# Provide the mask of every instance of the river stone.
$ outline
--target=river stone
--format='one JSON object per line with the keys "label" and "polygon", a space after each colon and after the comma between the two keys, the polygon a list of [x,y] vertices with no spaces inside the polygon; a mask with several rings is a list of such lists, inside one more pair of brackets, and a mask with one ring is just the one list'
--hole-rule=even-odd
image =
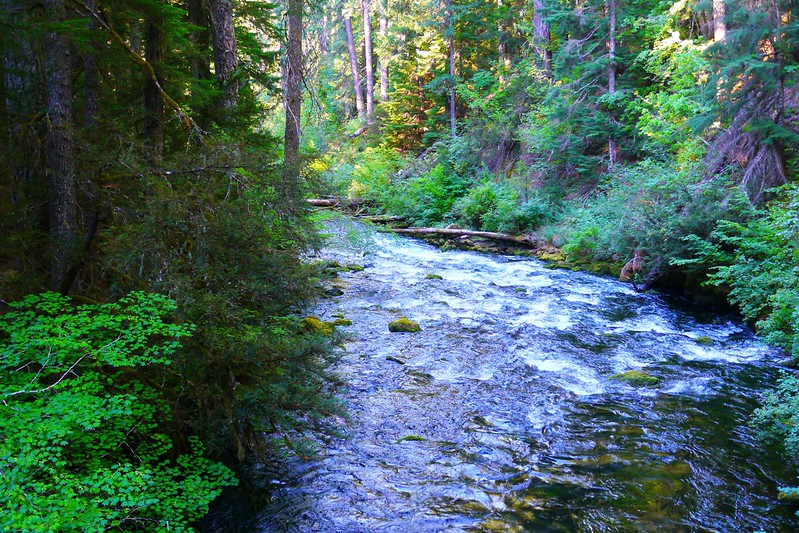
{"label": "river stone", "polygon": [[645,371],[631,370],[609,376],[611,379],[620,380],[628,383],[632,385],[653,385],[658,383],[659,379]]}
{"label": "river stone", "polygon": [[403,316],[396,320],[390,323],[388,327],[390,332],[417,332],[421,331],[419,324]]}

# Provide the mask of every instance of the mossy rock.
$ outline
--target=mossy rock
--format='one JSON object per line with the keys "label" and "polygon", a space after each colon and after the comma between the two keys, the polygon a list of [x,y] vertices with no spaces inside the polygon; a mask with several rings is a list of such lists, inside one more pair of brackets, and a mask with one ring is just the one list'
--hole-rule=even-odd
{"label": "mossy rock", "polygon": [[425,276],[425,279],[430,280],[441,280],[443,279],[442,276],[438,275],[439,274],[430,273]]}
{"label": "mossy rock", "polygon": [[561,251],[550,252],[546,251],[543,251],[538,254],[538,258],[544,261],[562,262],[566,260],[565,254]]}
{"label": "mossy rock", "polygon": [[658,383],[659,379],[645,371],[632,370],[615,374],[609,377],[612,379],[623,381],[632,385],[654,385]]}
{"label": "mossy rock", "polygon": [[711,345],[715,342],[711,337],[707,336],[705,336],[695,337],[694,342],[695,342],[700,345]]}
{"label": "mossy rock", "polygon": [[300,322],[300,327],[302,332],[312,334],[316,334],[324,336],[330,336],[333,332],[333,324],[328,322],[323,321],[319,318],[315,316],[310,316],[303,318]]}
{"label": "mossy rock", "polygon": [[337,327],[340,326],[351,326],[353,321],[349,319],[339,318],[332,322],[332,325]]}
{"label": "mossy rock", "polygon": [[345,266],[349,271],[356,272],[360,272],[365,270],[365,266],[358,264],[349,264]]}
{"label": "mossy rock", "polygon": [[419,324],[403,316],[396,320],[390,323],[388,327],[390,332],[417,332],[421,331]]}
{"label": "mossy rock", "polygon": [[398,442],[411,441],[423,441],[427,440],[423,437],[418,435],[417,435],[412,434],[401,437],[398,441]]}

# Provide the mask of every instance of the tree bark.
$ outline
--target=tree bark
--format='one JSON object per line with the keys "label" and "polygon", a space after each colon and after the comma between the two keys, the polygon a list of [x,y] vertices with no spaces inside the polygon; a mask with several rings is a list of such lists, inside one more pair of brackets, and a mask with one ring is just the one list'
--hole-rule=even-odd
{"label": "tree bark", "polygon": [[284,176],[285,180],[297,181],[299,174],[299,158],[300,126],[302,91],[302,34],[303,12],[303,0],[288,0],[288,24],[286,58],[284,70],[285,74],[285,125],[284,148]]}
{"label": "tree bark", "polygon": [[163,87],[163,74],[162,63],[164,59],[164,53],[165,43],[163,27],[163,20],[159,14],[153,14],[146,20],[145,49],[145,60],[152,66],[156,79],[148,78],[145,83],[144,95],[145,115],[145,136],[149,144],[152,162],[159,162],[163,154],[164,134],[164,99],[160,88]]}
{"label": "tree bark", "polygon": [[[609,24],[609,29],[608,52],[609,56],[608,69],[608,94],[613,95],[616,91],[616,78],[617,74],[616,51],[616,0],[607,0],[607,4]],[[611,133],[608,140],[609,170],[615,166],[617,157],[617,146]],[[612,110],[610,114],[612,121]]]}
{"label": "tree bark", "polygon": [[726,25],[724,21],[726,12],[724,0],[712,0],[712,10],[714,34],[714,41],[717,43],[724,41],[726,38]]}
{"label": "tree bark", "polygon": [[389,61],[388,31],[387,0],[380,0],[379,30],[382,43],[382,49],[378,55],[380,80],[380,98],[383,102],[388,101],[389,77],[389,73],[388,69]]}
{"label": "tree bark", "polygon": [[343,18],[350,62],[350,66],[353,88],[355,96],[356,106],[358,115],[361,120],[365,120],[365,108],[363,95],[361,89],[359,70],[352,26],[350,15],[344,15]]}
{"label": "tree bark", "polygon": [[[2,49],[2,100],[0,104],[0,111],[5,119],[5,130],[0,133],[4,144],[0,151],[0,157],[5,163],[10,180],[9,194],[12,213],[12,232],[21,236],[28,228],[39,228],[46,209],[40,206],[48,193],[39,162],[39,140],[34,125],[36,115],[41,112],[43,105],[42,86],[39,82],[42,75],[41,63],[37,60],[41,53],[40,41],[18,27],[10,30],[7,36],[9,45]],[[17,0],[1,0],[0,7],[8,19],[21,22],[20,27],[35,27],[35,22]],[[15,267],[20,274],[27,269],[27,255],[25,251],[30,248],[30,242],[23,242],[13,250]]]}
{"label": "tree bark", "polygon": [[366,83],[366,119],[368,124],[372,124],[374,117],[374,83],[373,60],[373,52],[371,26],[370,0],[362,0],[364,32],[364,36]]}
{"label": "tree bark", "polygon": [[[49,182],[50,235],[52,241],[51,264],[51,283],[53,288],[59,288],[72,262],[78,238],[78,223],[75,178],[72,102],[73,95],[69,53],[70,45],[66,37],[50,27],[45,32],[45,93],[48,121],[46,165]],[[55,26],[65,20],[65,0],[44,0],[45,17],[48,23]]]}
{"label": "tree bark", "polygon": [[534,12],[533,16],[534,34],[534,46],[539,66],[544,73],[551,78],[552,60],[552,56],[550,42],[550,28],[543,15],[543,0],[533,0]]}
{"label": "tree bark", "polygon": [[211,20],[214,55],[214,68],[217,81],[222,91],[222,95],[219,101],[219,106],[224,109],[231,108],[238,103],[239,84],[236,78],[236,72],[238,68],[238,52],[233,19],[233,0],[208,0],[209,11]]}

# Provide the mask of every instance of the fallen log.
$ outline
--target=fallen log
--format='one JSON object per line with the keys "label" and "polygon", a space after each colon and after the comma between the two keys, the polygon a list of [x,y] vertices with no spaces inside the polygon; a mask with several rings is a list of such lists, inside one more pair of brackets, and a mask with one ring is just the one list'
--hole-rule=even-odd
{"label": "fallen log", "polygon": [[371,203],[370,201],[364,200],[344,198],[335,197],[337,198],[314,198],[306,199],[306,202],[315,207],[328,207],[333,208],[340,207],[350,209],[357,209]]}
{"label": "fallen log", "polygon": [[398,234],[417,235],[439,235],[453,237],[478,237],[507,242],[511,242],[515,244],[527,246],[535,248],[539,247],[541,243],[525,236],[516,236],[500,233],[461,229],[457,228],[439,228],[417,227],[415,228],[394,229],[390,230]]}

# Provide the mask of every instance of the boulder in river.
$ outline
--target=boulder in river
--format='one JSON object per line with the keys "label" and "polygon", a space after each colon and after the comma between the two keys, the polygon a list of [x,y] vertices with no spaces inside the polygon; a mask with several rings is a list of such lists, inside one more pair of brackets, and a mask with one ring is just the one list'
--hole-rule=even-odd
{"label": "boulder in river", "polygon": [[390,332],[417,332],[421,331],[419,324],[403,316],[396,320],[390,323],[388,327]]}
{"label": "boulder in river", "polygon": [[653,385],[657,383],[659,379],[645,371],[633,370],[627,371],[612,375],[610,379],[620,380],[628,383],[632,385]]}

